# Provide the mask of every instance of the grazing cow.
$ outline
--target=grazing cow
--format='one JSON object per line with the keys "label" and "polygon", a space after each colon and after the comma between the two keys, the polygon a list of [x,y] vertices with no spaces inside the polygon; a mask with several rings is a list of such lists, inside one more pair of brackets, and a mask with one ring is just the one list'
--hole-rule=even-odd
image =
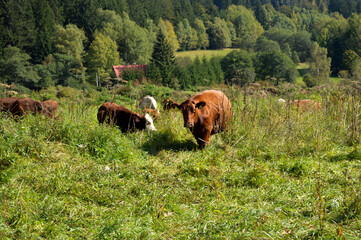
{"label": "grazing cow", "polygon": [[10,97],[6,98],[0,98],[0,111],[11,111],[11,108],[13,105],[19,98],[15,97]]}
{"label": "grazing cow", "polygon": [[58,103],[54,100],[49,100],[42,102],[44,114],[50,116],[48,117],[58,118],[56,117],[55,117],[57,113],[58,109]]}
{"label": "grazing cow", "polygon": [[147,95],[148,96],[143,97],[139,103],[139,105],[138,105],[142,110],[146,108],[153,109],[157,110],[157,104],[156,100],[152,97]]}
{"label": "grazing cow", "polygon": [[106,118],[108,118],[107,122],[110,123],[111,119],[119,127],[123,133],[130,131],[147,129],[146,130],[154,131],[156,130],[153,124],[153,121],[149,114],[140,115],[127,109],[126,107],[112,103],[103,103],[98,110],[97,118],[98,117],[99,124],[102,124]]}
{"label": "grazing cow", "polygon": [[102,104],[98,110],[97,116],[99,124],[103,124],[106,119],[106,123],[112,126],[115,120],[115,113],[116,107],[120,106],[115,103],[111,102],[106,102]]}
{"label": "grazing cow", "polygon": [[[47,110],[44,110],[42,104],[39,102],[29,98],[19,98],[13,103],[9,111],[14,115],[19,116],[23,116],[29,113],[35,114],[36,113],[47,113]],[[50,114],[46,114],[44,115],[50,116]]]}
{"label": "grazing cow", "polygon": [[173,100],[168,98],[166,100],[165,98],[162,102],[163,106],[163,109],[166,111],[170,111],[168,110],[173,109],[178,108],[179,104]]}
{"label": "grazing cow", "polygon": [[226,128],[232,119],[232,108],[231,104],[228,99],[223,92],[214,90],[207,90],[195,95],[187,100],[178,105],[178,108],[182,110],[184,122],[184,126],[190,129],[196,140],[200,148],[202,148],[210,143],[210,138],[212,134],[218,133]]}
{"label": "grazing cow", "polygon": [[148,114],[152,116],[153,117],[153,121],[155,121],[160,118],[159,114],[159,110],[150,109],[148,108],[144,108],[143,111],[144,114]]}
{"label": "grazing cow", "polygon": [[295,106],[300,110],[304,112],[307,111],[316,110],[320,110],[322,108],[320,103],[314,100],[309,99],[305,99],[303,100],[293,100],[295,101],[291,102],[291,105]]}

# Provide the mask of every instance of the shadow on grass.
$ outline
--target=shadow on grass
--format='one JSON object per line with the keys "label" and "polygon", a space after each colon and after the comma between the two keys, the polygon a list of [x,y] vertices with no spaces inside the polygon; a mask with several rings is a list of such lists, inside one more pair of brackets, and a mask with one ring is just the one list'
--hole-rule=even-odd
{"label": "shadow on grass", "polygon": [[157,155],[160,151],[165,150],[171,150],[175,152],[186,150],[184,151],[192,151],[197,149],[197,146],[195,142],[194,142],[190,139],[179,139],[179,136],[178,136],[171,132],[172,131],[166,130],[168,131],[157,132],[153,133],[149,138],[143,145],[142,148],[150,154],[153,155]]}
{"label": "shadow on grass", "polygon": [[329,161],[334,162],[336,162],[346,160],[357,160],[361,159],[361,152],[360,152],[356,150],[353,151],[349,153],[341,154],[330,157]]}

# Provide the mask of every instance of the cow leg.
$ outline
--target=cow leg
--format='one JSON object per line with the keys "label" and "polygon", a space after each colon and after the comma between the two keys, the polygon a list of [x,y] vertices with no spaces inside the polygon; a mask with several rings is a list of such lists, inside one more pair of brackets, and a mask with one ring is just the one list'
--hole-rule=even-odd
{"label": "cow leg", "polygon": [[196,136],[196,139],[198,144],[201,149],[205,147],[205,146],[210,144],[210,139],[212,130],[211,129],[207,129],[201,134],[202,136],[203,137],[199,137],[197,138]]}

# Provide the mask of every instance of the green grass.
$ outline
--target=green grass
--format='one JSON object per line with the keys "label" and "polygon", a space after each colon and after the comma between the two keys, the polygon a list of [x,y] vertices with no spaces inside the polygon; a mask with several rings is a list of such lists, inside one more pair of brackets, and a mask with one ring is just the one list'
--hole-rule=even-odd
{"label": "green grass", "polygon": [[196,50],[192,51],[176,52],[176,54],[175,54],[177,58],[183,58],[188,57],[192,59],[190,60],[194,60],[197,56],[201,59],[205,56],[208,60],[209,59],[213,57],[223,57],[225,56],[232,51],[236,49],[222,49],[220,50]]}
{"label": "green grass", "polygon": [[[5,239],[223,239],[340,239],[336,231],[340,226],[343,239],[361,239],[360,202],[360,179],[361,161],[359,120],[360,98],[341,87],[335,87],[322,92],[314,92],[313,96],[320,98],[324,107],[321,111],[303,113],[286,105],[278,105],[274,95],[259,99],[257,95],[245,96],[235,88],[223,89],[233,104],[234,116],[233,122],[228,131],[211,137],[211,145],[202,150],[197,149],[193,136],[184,128],[181,114],[177,111],[161,112],[161,119],[154,124],[159,131],[153,133],[139,132],[123,134],[119,129],[105,126],[98,126],[96,118],[97,107],[107,96],[93,93],[88,96],[58,99],[61,110],[61,121],[49,120],[41,116],[28,116],[18,122],[2,114],[0,120],[0,238]],[[136,100],[132,99],[135,89],[127,89],[128,96],[115,96],[117,102],[136,111]],[[183,93],[177,92],[177,97],[181,100]]]}

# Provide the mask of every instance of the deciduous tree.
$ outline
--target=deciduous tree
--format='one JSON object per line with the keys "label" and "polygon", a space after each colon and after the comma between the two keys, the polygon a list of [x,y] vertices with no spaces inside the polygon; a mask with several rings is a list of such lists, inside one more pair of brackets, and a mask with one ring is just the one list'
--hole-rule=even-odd
{"label": "deciduous tree", "polygon": [[25,53],[16,47],[9,46],[2,50],[2,55],[0,58],[0,74],[2,78],[9,84],[19,84],[24,86],[28,88],[34,88],[36,84],[40,79],[38,75],[34,70],[29,60],[31,59],[29,55]]}
{"label": "deciduous tree", "polygon": [[309,72],[310,76],[317,80],[319,84],[327,82],[329,80],[331,59],[327,57],[327,49],[325,48],[320,47],[318,43],[314,42],[310,50],[310,57],[307,62],[308,62],[309,66]]}
{"label": "deciduous tree", "polygon": [[80,29],[75,25],[71,24],[67,25],[65,28],[60,25],[55,25],[54,33],[53,38],[53,44],[56,52],[59,53],[74,57],[74,58],[79,60],[80,61],[81,61],[84,53],[84,41],[86,41],[86,37],[84,31]]}
{"label": "deciduous tree", "polygon": [[93,73],[93,77],[97,73],[99,77],[103,80],[109,77],[113,70],[112,66],[119,64],[119,54],[117,50],[117,46],[115,41],[114,41],[109,37],[105,36],[100,33],[96,33],[95,37],[93,41],[90,46],[87,58],[88,68],[91,73]]}

